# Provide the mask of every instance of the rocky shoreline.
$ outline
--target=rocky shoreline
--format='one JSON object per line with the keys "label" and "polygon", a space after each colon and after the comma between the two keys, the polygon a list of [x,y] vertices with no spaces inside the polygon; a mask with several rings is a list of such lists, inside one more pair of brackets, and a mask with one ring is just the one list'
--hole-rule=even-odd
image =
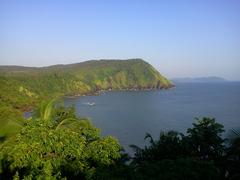
{"label": "rocky shoreline", "polygon": [[105,89],[101,89],[96,91],[83,94],[77,94],[69,95],[65,95],[62,97],[70,98],[74,98],[84,96],[92,96],[101,95],[102,93],[114,91],[149,91],[158,90],[162,89],[160,90],[166,90],[174,87],[176,86],[172,84],[167,87],[153,88],[146,87],[140,88],[127,88],[115,89],[111,88]]}
{"label": "rocky shoreline", "polygon": [[[170,89],[176,86],[173,84],[172,84],[167,87],[161,87],[157,88],[155,87],[151,88],[147,87],[135,88],[137,87],[129,88],[113,89],[114,88],[102,89],[93,92],[83,93],[79,93],[68,95],[63,95],[60,97],[58,98],[74,98],[88,96],[97,96],[102,94],[103,93],[115,91],[131,91],[129,92],[136,91],[148,91],[161,90],[165,90]],[[24,117],[25,116],[24,114],[30,112],[34,110],[33,106],[25,106],[20,110],[23,112]]]}

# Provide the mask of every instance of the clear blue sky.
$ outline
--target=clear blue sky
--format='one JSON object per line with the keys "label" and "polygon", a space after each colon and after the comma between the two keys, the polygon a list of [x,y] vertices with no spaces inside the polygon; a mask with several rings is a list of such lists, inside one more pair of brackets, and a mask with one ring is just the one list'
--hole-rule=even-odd
{"label": "clear blue sky", "polygon": [[43,66],[55,64],[64,64],[78,62],[91,59],[102,59],[107,58],[122,59],[139,57],[144,59],[156,67],[160,72],[168,77],[186,77],[209,76],[213,75],[220,76],[233,80],[240,80],[240,0],[135,0],[98,0],[75,0],[0,0],[0,65],[7,65]]}

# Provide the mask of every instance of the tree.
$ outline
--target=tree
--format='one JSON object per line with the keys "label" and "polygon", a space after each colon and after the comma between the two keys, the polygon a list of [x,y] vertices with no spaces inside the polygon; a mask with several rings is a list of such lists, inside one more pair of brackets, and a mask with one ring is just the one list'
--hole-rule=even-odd
{"label": "tree", "polygon": [[239,173],[240,165],[240,131],[235,129],[232,129],[232,133],[233,135],[234,136],[230,137],[230,145],[227,149],[226,160],[225,165],[226,163],[226,171],[227,177],[231,180],[236,180],[240,179],[240,171]]}
{"label": "tree", "polygon": [[169,180],[173,180],[177,179],[182,180],[187,180],[216,179],[218,175],[217,170],[213,162],[204,161],[190,155],[189,145],[188,142],[183,134],[173,131],[165,132],[160,133],[160,136],[158,140],[154,140],[150,134],[147,134],[145,138],[150,139],[150,145],[142,149],[136,146],[132,146],[135,150],[135,154],[132,161],[131,165],[134,169],[136,174],[137,179],[150,179]]}
{"label": "tree", "polygon": [[199,157],[204,160],[214,160],[222,156],[222,155],[224,151],[224,144],[223,146],[224,140],[221,136],[224,131],[223,127],[224,126],[216,122],[214,118],[210,118],[204,117],[202,119],[196,118],[197,122],[198,123],[193,123],[193,128],[189,128],[187,131],[189,142],[190,146],[191,144],[192,154]]}
{"label": "tree", "polygon": [[23,179],[59,179],[65,177],[71,178],[76,177],[84,179],[91,179],[99,167],[112,165],[120,156],[120,146],[117,140],[110,136],[102,138],[101,139],[99,130],[92,125],[88,120],[79,118],[78,119],[71,108],[57,107],[53,104],[54,100],[49,102],[42,104],[40,109],[34,113],[33,118],[27,122],[16,136],[10,138],[0,145],[0,179],[8,179],[13,177]]}
{"label": "tree", "polygon": [[144,150],[134,145],[130,145],[135,151],[135,155],[133,159],[133,163],[137,163],[143,161],[141,160],[148,161],[153,161],[167,159],[174,159],[177,157],[184,156],[186,155],[188,150],[183,140],[184,139],[184,135],[175,131],[170,131],[166,132],[161,132],[158,140],[153,140],[152,136],[148,133],[146,134],[145,139],[149,139],[150,146],[145,146]]}

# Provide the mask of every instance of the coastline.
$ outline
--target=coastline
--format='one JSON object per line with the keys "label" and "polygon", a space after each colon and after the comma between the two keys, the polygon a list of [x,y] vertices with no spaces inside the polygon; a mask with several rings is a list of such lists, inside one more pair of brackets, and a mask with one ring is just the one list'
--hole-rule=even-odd
{"label": "coastline", "polygon": [[103,94],[101,93],[116,91],[144,91],[161,90],[166,90],[176,87],[176,85],[174,84],[172,84],[167,87],[153,88],[147,88],[149,87],[145,88],[146,87],[140,88],[128,88],[114,89],[110,88],[106,89],[101,89],[93,92],[81,94],[65,95],[61,96],[63,97],[70,98],[80,97],[89,96],[95,96]]}
{"label": "coastline", "polygon": [[[146,87],[140,88],[128,88],[114,89],[110,88],[106,89],[101,89],[96,91],[85,93],[78,93],[70,95],[65,94],[57,96],[56,98],[66,98],[73,99],[78,97],[91,96],[97,96],[102,94],[102,93],[115,91],[132,91],[130,92],[137,91],[145,91],[162,90],[168,90],[177,86],[175,84],[171,84],[167,86],[169,87],[162,87],[164,86],[157,88],[150,88]],[[34,107],[34,105],[30,105],[32,106],[25,106],[21,108],[20,107],[20,111],[22,112],[23,117],[25,117],[25,114],[33,111]]]}

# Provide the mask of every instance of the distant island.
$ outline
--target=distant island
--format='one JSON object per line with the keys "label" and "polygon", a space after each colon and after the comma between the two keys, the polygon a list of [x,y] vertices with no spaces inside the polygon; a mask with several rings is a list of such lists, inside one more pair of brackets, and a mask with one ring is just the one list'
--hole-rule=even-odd
{"label": "distant island", "polygon": [[208,83],[213,82],[225,82],[229,81],[225,79],[220,77],[214,76],[208,76],[210,77],[205,77],[189,78],[190,77],[184,78],[173,78],[172,81],[176,83],[181,83],[179,82],[186,83],[205,83],[210,82]]}

